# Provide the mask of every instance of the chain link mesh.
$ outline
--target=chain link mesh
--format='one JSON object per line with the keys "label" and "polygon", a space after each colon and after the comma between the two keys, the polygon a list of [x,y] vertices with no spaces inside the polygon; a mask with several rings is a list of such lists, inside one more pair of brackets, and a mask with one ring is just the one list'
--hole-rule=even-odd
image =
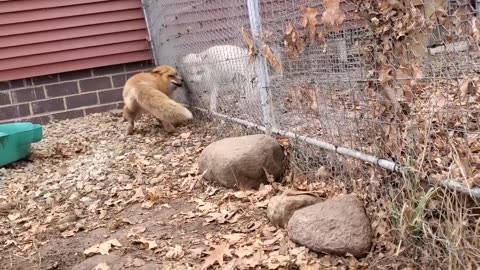
{"label": "chain link mesh", "polygon": [[[424,24],[403,25],[387,21],[396,15],[372,1],[341,1],[340,8],[345,17],[341,24],[324,31],[325,23],[318,19],[315,25],[317,31],[314,42],[305,42],[293,58],[286,39],[292,37],[292,28],[296,35],[308,28],[302,22],[306,7],[313,8],[320,19],[326,10],[323,1],[259,0],[261,31],[259,36],[252,36],[248,0],[145,0],[145,4],[154,51],[158,63],[176,66],[184,77],[188,89],[185,96],[193,107],[260,125],[270,124],[273,128],[286,131],[410,166],[423,176],[441,179],[457,179],[457,183],[473,186],[480,183],[480,160],[471,154],[477,153],[478,130],[479,98],[476,84],[478,80],[478,40],[480,36],[476,24],[476,1],[403,1],[415,9],[405,16],[418,16],[417,21],[424,20]],[[352,177],[371,169],[368,164],[330,153],[308,143],[293,141],[292,165],[302,171],[314,175],[324,170]],[[259,65],[255,65],[247,45],[249,40],[241,32],[256,42],[257,59],[276,58],[281,66],[277,69],[269,62],[266,76],[259,75]],[[233,125],[219,125],[219,132],[226,135],[234,131]],[[261,90],[266,90],[267,98],[262,108]],[[262,89],[261,79],[267,82],[266,89]],[[264,46],[268,47],[273,54],[266,53]],[[270,115],[265,119],[265,105]]]}

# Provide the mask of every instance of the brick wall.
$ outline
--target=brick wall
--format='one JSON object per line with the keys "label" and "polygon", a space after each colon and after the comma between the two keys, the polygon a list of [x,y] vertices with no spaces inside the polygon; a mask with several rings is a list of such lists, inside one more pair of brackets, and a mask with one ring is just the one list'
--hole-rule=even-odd
{"label": "brick wall", "polygon": [[0,82],[0,123],[24,121],[45,124],[52,120],[61,120],[82,117],[89,114],[117,109],[122,107],[122,89],[126,79],[138,72],[152,68],[152,64],[146,61],[77,71],[5,82]]}

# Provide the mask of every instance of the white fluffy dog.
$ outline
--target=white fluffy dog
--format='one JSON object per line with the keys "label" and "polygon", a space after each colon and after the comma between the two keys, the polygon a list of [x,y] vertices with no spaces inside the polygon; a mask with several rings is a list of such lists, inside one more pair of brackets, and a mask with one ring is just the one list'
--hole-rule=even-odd
{"label": "white fluffy dog", "polygon": [[217,112],[217,101],[219,92],[226,88],[236,91],[241,91],[241,95],[245,98],[248,106],[255,110],[260,106],[258,95],[256,91],[256,79],[255,64],[249,58],[247,49],[231,45],[217,45],[197,54],[190,53],[184,57],[181,62],[181,66],[182,74],[186,83],[192,90],[206,93],[210,92],[210,111]]}

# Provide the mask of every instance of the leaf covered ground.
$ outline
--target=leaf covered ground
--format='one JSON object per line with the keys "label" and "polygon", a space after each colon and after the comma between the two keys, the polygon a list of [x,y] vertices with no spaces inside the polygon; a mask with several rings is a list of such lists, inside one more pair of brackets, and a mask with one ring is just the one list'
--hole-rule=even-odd
{"label": "leaf covered ground", "polygon": [[[178,129],[177,134],[169,135],[151,117],[145,117],[138,122],[136,135],[125,136],[126,124],[118,113],[110,112],[44,125],[44,140],[33,145],[33,152],[30,158],[0,169],[0,261],[4,269],[71,269],[75,270],[106,269],[433,269],[475,269],[478,264],[478,207],[469,208],[464,201],[443,193],[440,189],[419,189],[405,186],[418,183],[382,174],[375,170],[367,170],[362,174],[371,173],[368,177],[346,178],[322,165],[315,174],[315,181],[300,173],[289,171],[291,161],[285,164],[286,172],[281,183],[271,182],[256,191],[237,191],[222,188],[202,180],[202,176],[197,167],[197,160],[203,149],[211,143],[224,137],[251,133],[220,121],[208,121],[200,117]],[[266,217],[266,208],[271,197],[282,192],[286,188],[313,193],[327,199],[337,194],[355,192],[363,200],[374,231],[374,242],[370,253],[363,259],[316,254],[290,241],[285,230],[274,227]],[[278,138],[290,160],[295,156],[294,145],[282,138]],[[447,247],[457,244],[454,250],[437,243],[446,243]]]}
{"label": "leaf covered ground", "polygon": [[317,255],[289,241],[285,230],[275,228],[268,222],[265,211],[269,198],[278,192],[279,185],[266,185],[257,191],[236,191],[223,189],[202,180],[197,168],[197,159],[203,148],[217,139],[215,126],[201,121],[194,122],[179,128],[177,134],[167,135],[157,123],[148,117],[139,122],[137,134],[125,136],[125,124],[119,115],[106,113],[49,124],[44,127],[44,139],[33,146],[33,153],[29,160],[16,163],[0,170],[0,260],[5,269],[233,269],[316,269],[322,266],[330,269],[365,268],[367,264],[350,257],[344,258]]}

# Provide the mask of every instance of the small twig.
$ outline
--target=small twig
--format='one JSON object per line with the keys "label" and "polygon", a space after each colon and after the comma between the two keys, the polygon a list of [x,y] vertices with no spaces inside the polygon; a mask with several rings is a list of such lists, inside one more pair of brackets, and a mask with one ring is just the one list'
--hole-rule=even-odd
{"label": "small twig", "polygon": [[400,239],[399,243],[397,247],[397,252],[396,250],[395,256],[399,256],[399,255],[401,251],[401,247],[403,240],[404,239]]}
{"label": "small twig", "polygon": [[35,240],[32,240],[32,243],[34,247],[36,252],[37,252],[39,261],[38,264],[40,270],[41,268],[42,259],[41,255],[40,251],[39,251],[35,242]]}
{"label": "small twig", "polygon": [[193,183],[190,186],[188,192],[192,192],[193,189],[196,185],[199,179],[203,179],[204,175],[208,172],[208,169],[206,170],[199,176],[195,178]]}

